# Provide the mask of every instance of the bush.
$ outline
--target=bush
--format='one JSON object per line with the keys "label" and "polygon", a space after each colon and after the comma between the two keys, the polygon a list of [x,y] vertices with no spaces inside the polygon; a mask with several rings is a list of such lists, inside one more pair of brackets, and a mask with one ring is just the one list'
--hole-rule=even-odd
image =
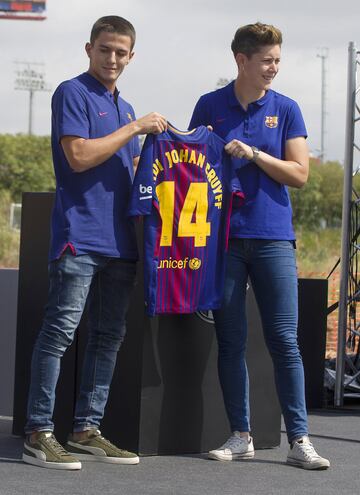
{"label": "bush", "polygon": [[21,198],[22,192],[51,191],[55,190],[55,183],[52,162],[50,137],[46,136],[12,135],[6,134],[0,136],[0,192],[4,191],[9,191],[13,202],[21,202]]}

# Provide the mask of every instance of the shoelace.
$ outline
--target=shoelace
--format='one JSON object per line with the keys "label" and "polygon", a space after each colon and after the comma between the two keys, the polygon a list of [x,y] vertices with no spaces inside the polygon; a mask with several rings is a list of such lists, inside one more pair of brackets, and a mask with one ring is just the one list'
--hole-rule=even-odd
{"label": "shoelace", "polygon": [[311,442],[307,443],[299,443],[300,446],[303,451],[306,458],[311,460],[312,458],[316,458],[320,457],[316,452]]}
{"label": "shoelace", "polygon": [[54,435],[52,435],[48,437],[47,436],[46,441],[56,454],[62,454],[60,455],[68,454],[67,452],[62,446],[56,439]]}

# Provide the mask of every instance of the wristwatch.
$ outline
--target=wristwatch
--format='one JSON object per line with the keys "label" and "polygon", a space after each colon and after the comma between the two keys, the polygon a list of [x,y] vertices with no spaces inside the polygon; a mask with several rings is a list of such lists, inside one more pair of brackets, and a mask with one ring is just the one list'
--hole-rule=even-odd
{"label": "wristwatch", "polygon": [[251,148],[253,152],[253,156],[252,160],[255,164],[258,157],[259,157],[260,151],[256,146],[252,146]]}

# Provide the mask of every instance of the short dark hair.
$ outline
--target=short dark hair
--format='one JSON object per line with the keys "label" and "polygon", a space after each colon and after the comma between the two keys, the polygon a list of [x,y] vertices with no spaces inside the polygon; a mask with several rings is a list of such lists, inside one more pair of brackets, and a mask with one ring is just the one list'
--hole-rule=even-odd
{"label": "short dark hair", "polygon": [[231,44],[231,48],[235,56],[239,53],[244,53],[249,58],[255,53],[257,53],[263,46],[276,45],[282,45],[282,35],[281,31],[272,25],[263,24],[259,22],[253,24],[249,24],[239,28],[236,32],[233,40]]}
{"label": "short dark hair", "polygon": [[123,35],[129,36],[131,40],[131,50],[134,46],[136,37],[135,27],[128,21],[126,19],[119,16],[105,16],[98,19],[93,26],[91,32],[90,39],[90,43],[93,44],[100,34],[102,32],[106,32],[115,33]]}

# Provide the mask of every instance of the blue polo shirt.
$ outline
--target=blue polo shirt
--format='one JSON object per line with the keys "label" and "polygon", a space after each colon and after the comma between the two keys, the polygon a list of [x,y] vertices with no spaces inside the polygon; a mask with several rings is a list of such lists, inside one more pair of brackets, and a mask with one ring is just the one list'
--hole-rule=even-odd
{"label": "blue polo shirt", "polygon": [[133,177],[133,158],[140,154],[138,138],[133,139],[102,164],[86,171],[77,173],[72,170],[66,158],[60,142],[62,136],[76,136],[87,139],[101,138],[115,131],[135,119],[135,115],[132,106],[121,98],[117,89],[114,95],[88,73],[84,73],[79,76],[64,82],[56,89],[52,99],[52,146],[53,160],[56,178],[56,195],[52,218],[52,234],[50,252],[50,260],[57,259],[68,245],[75,255],[91,253],[134,260],[138,258],[136,239],[133,220],[127,217],[125,213],[128,205]]}
{"label": "blue polo shirt", "polygon": [[[196,104],[189,127],[191,129],[200,125],[211,125],[214,131],[227,142],[237,139],[249,145],[254,146],[274,157],[281,159],[285,159],[285,144],[287,140],[301,136],[307,137],[307,133],[302,115],[297,103],[293,100],[272,90],[268,90],[262,98],[250,104],[246,112],[236,98],[233,81],[227,86],[202,96]],[[245,204],[240,208],[233,211],[230,226],[230,238],[252,238],[282,240],[295,240],[292,224],[292,210],[287,187],[272,179],[254,163],[245,159],[238,159],[233,158],[232,162],[235,168],[245,196]]]}

